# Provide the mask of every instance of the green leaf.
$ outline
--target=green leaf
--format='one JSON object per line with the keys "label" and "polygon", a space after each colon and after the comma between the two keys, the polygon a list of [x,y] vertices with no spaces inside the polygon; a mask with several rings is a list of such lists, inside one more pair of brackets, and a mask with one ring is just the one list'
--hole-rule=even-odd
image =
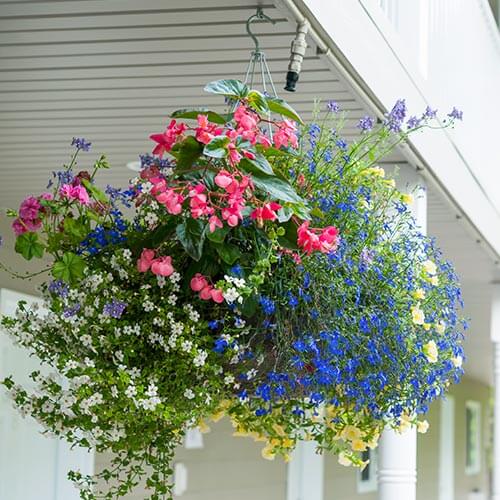
{"label": "green leaf", "polygon": [[190,218],[176,227],[176,232],[177,238],[187,253],[196,261],[200,260],[202,254],[204,242],[206,237],[207,227],[203,222],[198,219],[192,219]]}
{"label": "green leaf", "polygon": [[[156,248],[172,235],[174,231],[174,224],[168,223],[160,226],[155,229],[152,233],[150,237],[150,247]],[[173,218],[169,219],[173,222]]]}
{"label": "green leaf", "polygon": [[108,203],[109,200],[105,193],[92,184],[91,182],[84,178],[80,180],[82,183],[89,192],[94,199],[103,203]]}
{"label": "green leaf", "polygon": [[68,216],[64,221],[64,232],[69,236],[72,241],[79,242],[84,239],[88,232],[87,229],[86,224],[79,219],[75,219]]}
{"label": "green leaf", "polygon": [[266,158],[258,154],[254,160],[246,158],[242,158],[239,165],[242,169],[249,173],[261,172],[268,175],[274,175],[274,171],[269,163]]}
{"label": "green leaf", "polygon": [[231,140],[225,136],[216,136],[207,144],[205,146],[203,150],[203,154],[210,157],[217,158],[223,158],[227,156],[228,152],[227,146]]}
{"label": "green leaf", "polygon": [[192,136],[189,136],[181,142],[174,145],[171,151],[172,155],[176,158],[176,171],[189,169],[193,164],[201,155],[203,151],[203,145]]}
{"label": "green leaf", "polygon": [[23,256],[26,260],[30,260],[34,257],[41,258],[44,252],[44,246],[39,241],[38,234],[31,232],[27,232],[17,237],[15,245],[15,251]]}
{"label": "green leaf", "polygon": [[215,243],[222,243],[229,232],[231,228],[226,225],[221,228],[217,228],[214,232],[207,231],[207,238],[211,241]]}
{"label": "green leaf", "polygon": [[270,111],[292,119],[302,124],[303,122],[298,114],[287,102],[282,99],[275,97],[267,97],[266,99]]}
{"label": "green leaf", "polygon": [[195,108],[193,109],[183,109],[177,110],[170,115],[172,118],[191,119],[197,119],[198,115],[205,115],[210,122],[223,125],[231,120],[233,116],[232,113],[222,115],[212,111],[205,108]]}
{"label": "green leaf", "polygon": [[318,218],[323,219],[325,216],[324,212],[318,207],[314,207],[314,208],[310,210],[310,215]]}
{"label": "green leaf", "polygon": [[298,227],[297,224],[290,220],[281,225],[285,230],[285,235],[278,237],[278,242],[284,247],[293,250],[298,250],[297,241],[297,231]]}
{"label": "green leaf", "polygon": [[223,244],[216,244],[214,245],[219,255],[224,262],[229,265],[233,265],[242,255],[239,249],[234,245],[229,244],[225,243]]}
{"label": "green leaf", "polygon": [[71,252],[66,252],[63,256],[61,260],[55,262],[52,268],[52,273],[55,278],[60,279],[68,283],[74,283],[83,278],[86,264],[83,258]]}
{"label": "green leaf", "polygon": [[223,79],[221,80],[213,81],[207,84],[204,89],[207,92],[213,93],[236,98],[241,99],[247,97],[249,90],[245,84],[238,80]]}
{"label": "green leaf", "polygon": [[271,176],[258,172],[254,172],[252,175],[253,182],[256,187],[269,194],[271,198],[294,203],[303,203],[303,199],[299,196],[291,185],[286,181],[275,176]]}
{"label": "green leaf", "polygon": [[294,213],[293,209],[289,207],[283,207],[277,212],[278,220],[280,223],[287,222],[291,218]]}
{"label": "green leaf", "polygon": [[267,148],[259,144],[256,145],[257,150],[263,154],[266,158],[290,156],[297,156],[297,154],[292,148],[287,148],[277,149],[273,147],[269,147]]}
{"label": "green leaf", "polygon": [[94,163],[94,167],[96,170],[101,169],[109,169],[110,167],[109,163],[105,155],[101,155],[101,157]]}
{"label": "green leaf", "polygon": [[263,94],[256,90],[253,90],[248,93],[247,99],[249,106],[255,110],[258,114],[264,114],[269,112],[269,108],[266,99]]}

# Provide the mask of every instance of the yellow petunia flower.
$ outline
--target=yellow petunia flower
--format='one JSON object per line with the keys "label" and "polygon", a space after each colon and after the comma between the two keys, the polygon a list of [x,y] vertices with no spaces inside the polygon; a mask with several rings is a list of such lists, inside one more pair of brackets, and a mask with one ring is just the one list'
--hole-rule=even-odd
{"label": "yellow petunia flower", "polygon": [[420,308],[419,306],[413,306],[411,309],[413,323],[417,325],[423,325],[425,322],[425,317],[424,313]]}
{"label": "yellow petunia flower", "polygon": [[355,440],[359,440],[362,436],[362,431],[356,427],[352,425],[346,425],[343,430],[342,429],[341,435],[344,440],[354,441]]}
{"label": "yellow petunia flower", "polygon": [[406,204],[409,205],[414,203],[414,199],[413,195],[409,194],[402,194],[401,197],[401,201]]}
{"label": "yellow petunia flower", "polygon": [[438,358],[438,349],[436,343],[432,340],[428,342],[423,346],[423,351],[429,363],[433,363],[437,362]]}
{"label": "yellow petunia flower", "polygon": [[434,286],[438,286],[439,284],[439,280],[438,276],[432,276],[430,280],[430,283]]}
{"label": "yellow petunia flower", "polygon": [[459,356],[451,358],[452,364],[453,362],[454,367],[459,368],[461,368],[463,363],[463,359],[462,356]]}
{"label": "yellow petunia flower", "polygon": [[413,297],[417,300],[421,300],[425,299],[426,293],[425,295],[425,290],[421,288],[419,288],[412,293]]}
{"label": "yellow petunia flower", "polygon": [[211,430],[210,428],[205,421],[201,420],[198,423],[198,429],[199,429],[201,433],[205,434],[210,432]]}
{"label": "yellow petunia flower", "polygon": [[431,328],[431,324],[429,323],[425,323],[424,322],[423,327],[425,331],[429,331]]}
{"label": "yellow petunia flower", "polygon": [[365,451],[367,448],[367,443],[359,439],[355,440],[354,439],[351,443],[351,447],[353,451]]}
{"label": "yellow petunia flower", "polygon": [[261,450],[261,454],[264,459],[269,460],[274,460],[276,455],[274,448],[271,444],[268,444]]}
{"label": "yellow petunia flower", "polygon": [[345,452],[343,451],[339,454],[338,459],[338,461],[340,465],[342,465],[346,467],[348,467],[352,465],[352,461],[351,457]]}
{"label": "yellow petunia flower", "polygon": [[440,321],[435,325],[435,329],[438,334],[442,334],[444,333],[446,328],[446,324],[444,321]]}
{"label": "yellow petunia flower", "polygon": [[429,260],[427,260],[422,264],[425,271],[430,275],[435,275],[437,271],[437,269],[436,265],[433,261]]}
{"label": "yellow petunia flower", "polygon": [[417,432],[418,432],[422,434],[428,433],[427,432],[430,426],[427,420],[422,420],[424,421],[418,421],[416,425],[417,427]]}

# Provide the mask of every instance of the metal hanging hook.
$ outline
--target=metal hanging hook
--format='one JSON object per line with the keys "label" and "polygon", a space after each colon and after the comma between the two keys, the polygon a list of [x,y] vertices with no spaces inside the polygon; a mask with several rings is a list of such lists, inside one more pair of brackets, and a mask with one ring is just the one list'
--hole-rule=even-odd
{"label": "metal hanging hook", "polygon": [[251,30],[251,23],[257,20],[269,22],[276,25],[276,20],[274,20],[265,14],[264,13],[262,8],[258,6],[257,12],[248,19],[246,23],[246,30],[248,34],[252,39],[255,45],[255,52],[260,52],[260,45],[257,37]]}

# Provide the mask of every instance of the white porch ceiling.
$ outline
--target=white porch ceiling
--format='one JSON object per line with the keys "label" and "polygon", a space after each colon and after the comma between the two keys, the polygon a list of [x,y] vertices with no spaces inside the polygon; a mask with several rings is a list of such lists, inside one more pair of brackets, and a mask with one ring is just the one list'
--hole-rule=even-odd
{"label": "white porch ceiling", "polygon": [[[276,24],[258,23],[254,29],[266,54],[278,90],[307,120],[315,98],[336,100],[349,114],[345,136],[356,134],[355,123],[366,111],[353,92],[333,70],[316,54],[314,46],[309,47],[296,94],[282,92],[295,25],[272,1],[240,0],[43,0],[0,1],[0,207],[16,206],[27,192],[38,193],[44,188],[50,171],[59,169],[70,153],[69,143],[73,136],[82,136],[93,142],[93,154],[82,155],[83,163],[105,151],[113,167],[106,175],[105,182],[124,186],[131,174],[124,164],[151,150],[148,134],[163,129],[169,113],[176,109],[191,106],[219,106],[219,98],[202,93],[205,82],[221,78],[242,78],[254,44],[245,31],[245,23],[259,3]],[[470,354],[469,375],[485,381],[490,380],[489,319],[486,312],[489,299],[488,284],[494,276],[494,266],[473,235],[467,232],[450,207],[438,194],[430,192],[429,231],[437,237],[447,256],[456,263],[464,284],[464,292],[468,305],[467,314],[473,318],[467,349]],[[401,165],[406,162],[402,154],[395,154],[387,160]],[[0,273],[0,286],[18,287]],[[29,292],[33,285],[26,283],[23,289]],[[7,234],[1,221],[0,234]]]}

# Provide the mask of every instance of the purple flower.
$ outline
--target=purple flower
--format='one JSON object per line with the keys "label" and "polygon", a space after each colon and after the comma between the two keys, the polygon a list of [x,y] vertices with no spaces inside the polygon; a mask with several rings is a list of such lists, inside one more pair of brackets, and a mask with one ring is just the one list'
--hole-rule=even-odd
{"label": "purple flower", "polygon": [[420,124],[421,120],[415,116],[412,116],[408,119],[407,124],[408,129],[412,129],[417,128]]}
{"label": "purple flower", "polygon": [[422,116],[422,119],[431,119],[435,118],[437,114],[437,110],[434,110],[427,106]]}
{"label": "purple flower", "polygon": [[398,99],[392,109],[386,116],[386,124],[389,130],[395,132],[401,132],[401,126],[406,116],[407,109],[406,108],[406,104],[404,99]]}
{"label": "purple flower", "polygon": [[114,299],[110,302],[105,304],[103,310],[103,314],[112,318],[119,319],[122,315],[128,303]]}
{"label": "purple flower", "polygon": [[91,146],[91,142],[86,141],[84,138],[76,138],[74,137],[71,143],[71,145],[75,147],[78,150],[89,151]]}
{"label": "purple flower", "polygon": [[338,103],[336,101],[330,100],[327,103],[327,107],[328,111],[335,113],[337,113],[340,111],[340,107]]}
{"label": "purple flower", "polygon": [[51,281],[48,286],[48,291],[62,298],[63,298],[67,297],[69,292],[69,287],[68,286],[64,281],[60,280],[54,280],[56,281]]}
{"label": "purple flower", "polygon": [[73,316],[77,314],[80,310],[81,309],[81,305],[77,303],[71,307],[68,307],[63,311],[64,317],[68,318]]}
{"label": "purple flower", "polygon": [[373,128],[374,122],[373,118],[369,116],[365,116],[360,119],[358,124],[357,127],[362,131],[368,131],[372,129]]}
{"label": "purple flower", "polygon": [[454,106],[452,110],[448,115],[451,119],[461,120],[463,119],[463,112],[459,110],[455,107]]}
{"label": "purple flower", "polygon": [[375,255],[373,250],[371,250],[365,247],[362,251],[360,255],[360,257],[363,262],[364,263],[368,265],[372,263]]}

